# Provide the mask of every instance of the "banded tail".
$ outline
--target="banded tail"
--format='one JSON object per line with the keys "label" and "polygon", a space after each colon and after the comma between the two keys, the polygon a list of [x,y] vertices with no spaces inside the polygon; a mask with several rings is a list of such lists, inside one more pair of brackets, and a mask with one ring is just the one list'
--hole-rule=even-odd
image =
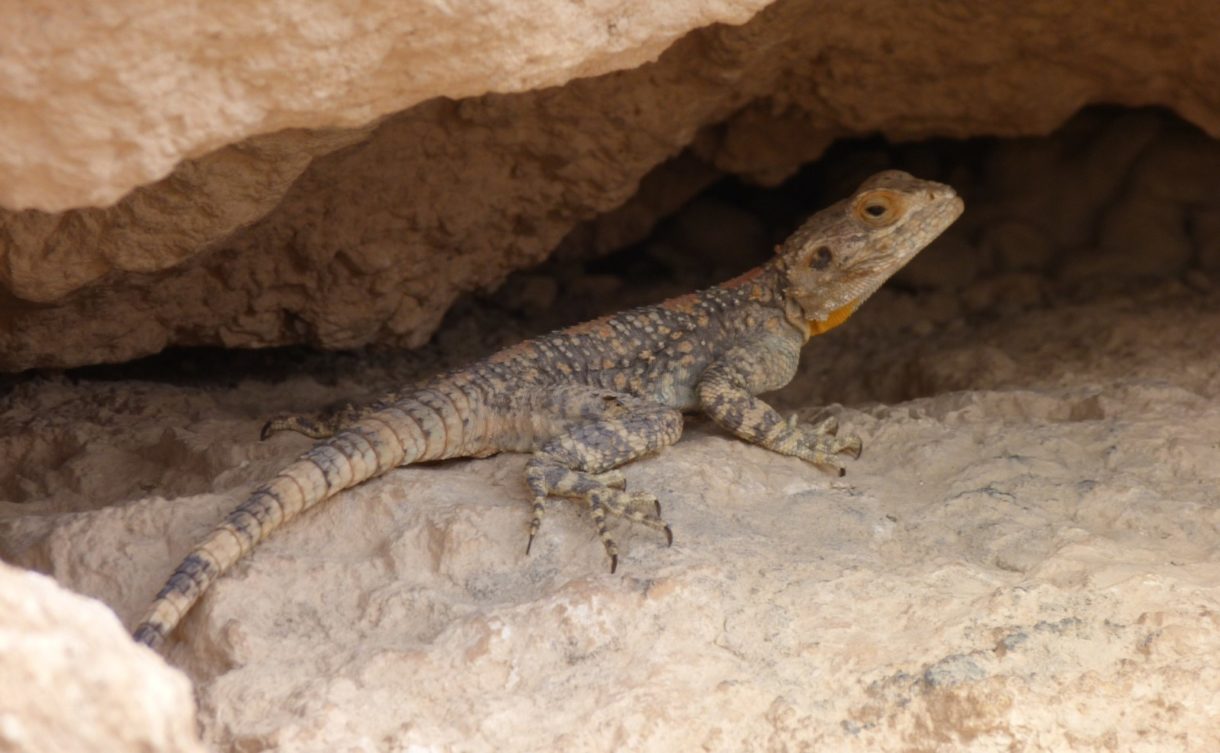
{"label": "banded tail", "polygon": [[462,419],[452,397],[437,390],[422,390],[395,404],[379,409],[307,451],[234,509],[180,564],[162,588],[132,634],[135,640],[156,650],[205,591],[221,575],[272,532],[307,509],[347,489],[401,465],[467,454]]}

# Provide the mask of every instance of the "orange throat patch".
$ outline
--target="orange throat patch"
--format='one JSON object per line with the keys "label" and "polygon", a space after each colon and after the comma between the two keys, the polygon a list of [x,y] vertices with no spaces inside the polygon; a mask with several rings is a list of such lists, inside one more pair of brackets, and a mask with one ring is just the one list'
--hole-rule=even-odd
{"label": "orange throat patch", "polygon": [[807,336],[811,337],[822,334],[840,325],[848,319],[854,312],[858,306],[858,301],[853,301],[834,311],[825,319],[815,320],[809,320],[806,322]]}

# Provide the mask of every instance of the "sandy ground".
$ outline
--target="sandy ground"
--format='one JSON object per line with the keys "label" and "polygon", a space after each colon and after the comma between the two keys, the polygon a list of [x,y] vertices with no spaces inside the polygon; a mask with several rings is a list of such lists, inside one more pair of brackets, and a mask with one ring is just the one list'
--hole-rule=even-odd
{"label": "sandy ground", "polygon": [[[629,486],[657,492],[676,535],[671,549],[655,533],[618,524],[620,571],[611,576],[595,532],[578,505],[554,506],[530,557],[524,553],[528,506],[519,455],[401,469],[346,493],[282,529],[217,584],[180,628],[166,655],[195,682],[204,741],[222,751],[676,751],[865,751],[1220,750],[1220,420],[1220,276],[1197,269],[1150,277],[1032,272],[1015,265],[933,290],[886,288],[844,327],[810,344],[798,379],[772,399],[783,411],[833,412],[866,446],[843,480],[730,439],[704,420],[692,419],[680,444],[626,468]],[[266,416],[370,393],[515,333],[474,314],[455,317],[435,348],[451,355],[272,358],[205,353],[178,357],[172,379],[133,369],[23,378],[7,386],[0,408],[0,556],[108,604],[129,625],[189,547],[254,485],[309,445],[303,437],[256,438]],[[550,289],[545,276],[525,276],[505,295]],[[973,253],[979,246],[961,242],[942,253]]]}

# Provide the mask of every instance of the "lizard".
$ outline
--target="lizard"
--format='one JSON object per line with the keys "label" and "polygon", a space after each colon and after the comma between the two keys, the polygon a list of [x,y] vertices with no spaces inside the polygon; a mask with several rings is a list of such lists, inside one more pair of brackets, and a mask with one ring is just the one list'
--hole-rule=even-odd
{"label": "lizard", "polygon": [[675,443],[683,432],[683,412],[700,411],[734,436],[780,454],[797,457],[831,474],[844,475],[839,456],[858,458],[863,445],[857,436],[839,436],[835,418],[812,424],[784,418],[757,395],[785,386],[796,374],[802,348],[810,339],[843,323],[883,283],[956,220],[965,206],[951,187],[890,169],[870,177],[850,196],[813,215],[779,246],[771,260],[721,285],[570,327],[511,346],[477,363],[429,378],[329,420],[293,415],[270,420],[263,428],[262,438],[288,429],[320,441],[247,497],[178,565],[132,633],[136,641],[157,649],[211,584],[279,526],[341,491],[405,465],[458,457],[485,457],[501,452],[531,453],[524,470],[531,503],[526,555],[539,532],[549,498],[582,499],[615,573],[619,551],[606,522],[613,515],[673,537],[655,494],[627,490],[620,466]]}

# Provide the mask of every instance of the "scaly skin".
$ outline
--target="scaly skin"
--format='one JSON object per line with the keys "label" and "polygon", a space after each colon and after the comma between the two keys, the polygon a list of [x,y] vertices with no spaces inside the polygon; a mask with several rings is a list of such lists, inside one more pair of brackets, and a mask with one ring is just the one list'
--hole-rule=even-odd
{"label": "scaly skin", "polygon": [[795,376],[802,346],[812,337],[842,323],[865,299],[958,217],[964,206],[949,187],[890,170],[871,177],[852,196],[816,214],[781,245],[772,261],[718,287],[604,318],[521,343],[469,367],[445,374],[328,421],[300,417],[271,420],[262,435],[288,429],[323,439],[234,510],[176,569],[134,632],[136,640],[157,648],[214,580],[278,526],[336,493],[402,465],[454,457],[483,457],[504,451],[533,453],[525,472],[533,503],[526,553],[541,525],[547,498],[561,496],[585,499],[614,571],[619,551],[605,528],[608,514],[622,517],[672,535],[652,494],[626,491],[618,466],[678,441],[683,427],[682,411],[700,410],[730,433],[778,453],[798,457],[830,473],[843,474],[837,455],[859,456],[861,444],[857,437],[836,437],[833,423],[812,426],[785,419],[755,395],[783,387]]}

